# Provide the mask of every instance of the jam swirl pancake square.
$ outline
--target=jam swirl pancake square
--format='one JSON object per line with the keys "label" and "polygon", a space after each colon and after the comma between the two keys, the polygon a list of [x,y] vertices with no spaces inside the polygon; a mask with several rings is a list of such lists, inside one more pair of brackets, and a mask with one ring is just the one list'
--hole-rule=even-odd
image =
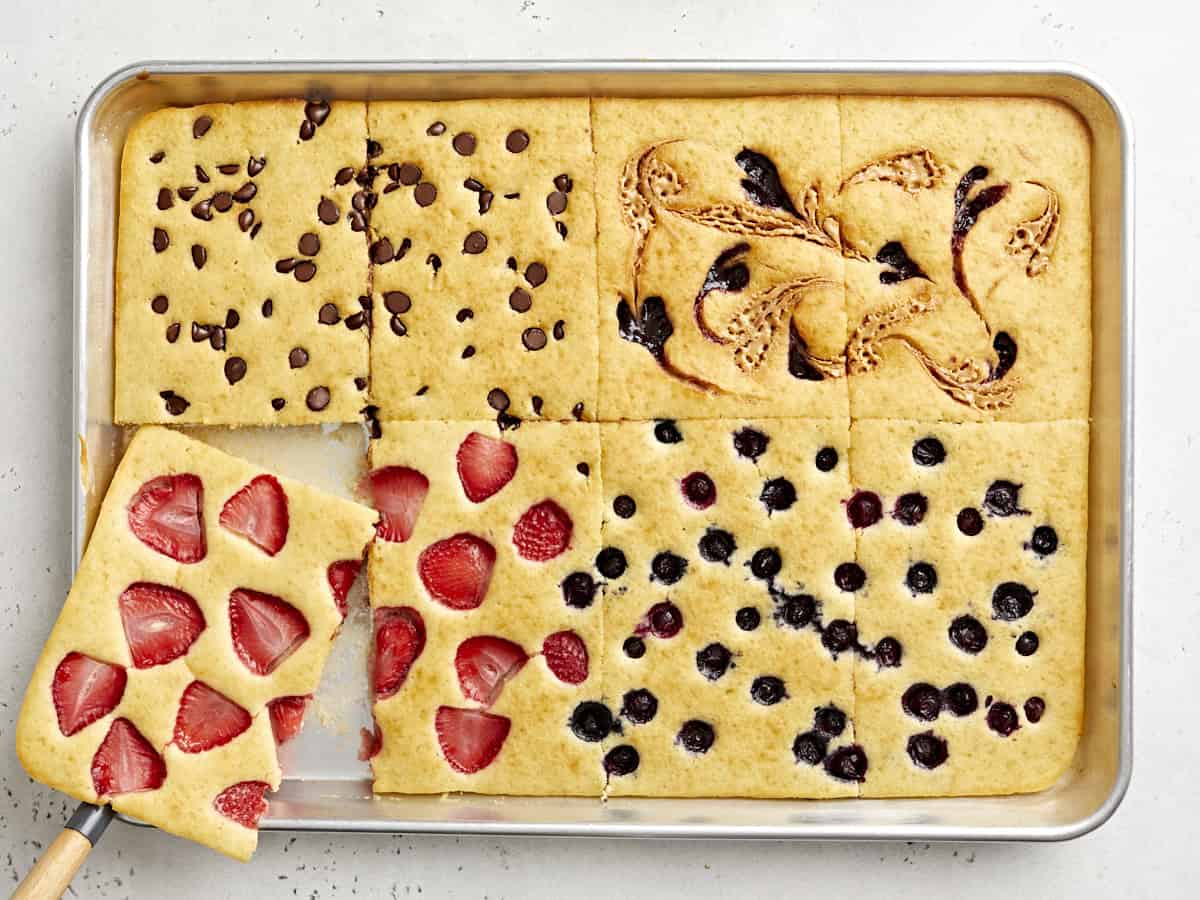
{"label": "jam swirl pancake square", "polygon": [[602,599],[593,565],[599,549],[600,458],[596,423],[528,423],[503,433],[494,422],[421,423],[384,421],[381,439],[372,442],[367,490],[383,516],[370,558],[370,592],[375,625],[373,684],[376,731],[370,753],[376,792],[599,796],[604,786],[597,710],[602,704]]}
{"label": "jam swirl pancake square", "polygon": [[367,398],[369,309],[366,235],[348,217],[359,189],[354,177],[366,160],[366,115],[364,103],[289,100],[161,109],[140,118],[127,138],[123,153],[116,271],[115,370],[115,420],[124,423],[185,423],[278,425],[354,421]]}
{"label": "jam swirl pancake square", "polygon": [[1089,408],[1091,355],[1091,292],[1090,137],[1083,121],[1065,105],[1042,99],[842,97],[842,170],[838,213],[851,255],[846,262],[847,355],[851,414],[855,419],[903,417],[927,421],[1033,421],[1084,418]]}
{"label": "jam swirl pancake square", "polygon": [[846,417],[847,393],[840,360],[845,334],[842,245],[831,206],[840,176],[838,105],[835,96],[695,100],[594,99],[593,103],[598,221],[602,419],[669,417],[686,418],[745,415]]}
{"label": "jam swirl pancake square", "polygon": [[881,516],[858,530],[857,559],[866,579],[856,596],[858,633],[865,645],[894,641],[891,658],[859,659],[855,675],[857,736],[872,761],[862,796],[930,796],[1008,794],[1040,791],[1052,785],[1072,764],[1083,715],[1088,426],[1086,422],[950,424],[894,420],[855,422],[851,434],[850,471],[855,490],[875,497]]}
{"label": "jam swirl pancake square", "polygon": [[375,326],[372,337],[372,402],[386,419],[493,419],[501,412],[520,419],[593,419],[596,414],[595,222],[591,131],[587,99],[492,99],[455,102],[377,102],[368,111],[376,205],[369,211]]}
{"label": "jam swirl pancake square", "polygon": [[340,607],[373,532],[374,512],[270,473],[168,429],[147,426],[135,435],[117,469],[67,600],[33,672],[17,725],[17,753],[30,776],[79,800],[110,803],[118,811],[244,860],[256,847],[258,818],[267,807],[263,792],[277,789],[281,775],[275,745],[298,732],[343,615]]}

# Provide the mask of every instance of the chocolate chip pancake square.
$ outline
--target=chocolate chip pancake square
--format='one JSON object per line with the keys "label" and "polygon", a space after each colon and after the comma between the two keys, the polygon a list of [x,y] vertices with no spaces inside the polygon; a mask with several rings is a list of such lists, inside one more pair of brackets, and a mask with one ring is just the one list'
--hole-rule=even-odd
{"label": "chocolate chip pancake square", "polygon": [[595,417],[596,406],[595,218],[592,181],[592,146],[587,99],[488,100],[453,102],[382,102],[370,104],[368,115],[377,176],[373,189],[379,200],[370,214],[376,314],[372,345],[372,400],[386,419],[481,419],[499,415],[564,420]]}
{"label": "chocolate chip pancake square", "polygon": [[368,297],[367,235],[347,219],[357,187],[353,179],[366,157],[366,116],[364,103],[272,101],[162,109],[140,119],[127,138],[123,156],[116,282],[115,420],[124,423],[160,422],[244,425],[353,421],[365,404],[368,369],[367,316],[359,299]]}
{"label": "chocolate chip pancake square", "polygon": [[945,421],[999,420],[1034,421],[1085,417],[1089,408],[1091,355],[1090,137],[1082,120],[1064,105],[1041,99],[902,98],[842,97],[842,183],[839,199],[842,233],[855,253],[846,260],[850,413],[856,418],[902,417]]}
{"label": "chocolate chip pancake square", "polygon": [[317,687],[343,613],[339,609],[373,533],[374,513],[365,507],[276,476],[169,429],[153,427],[138,430],[117,468],[70,592],[30,680],[17,727],[17,752],[30,776],[82,801],[111,804],[116,810],[244,860],[254,852],[265,789],[277,789],[281,775],[274,746],[300,729],[306,701]]}
{"label": "chocolate chip pancake square", "polygon": [[859,660],[855,674],[856,734],[870,761],[863,796],[927,796],[1005,794],[1039,791],[1052,785],[1071,764],[1082,723],[1086,584],[1088,425],[1084,422],[965,424],[935,424],[899,421],[855,422],[851,434],[850,469],[854,487],[877,498],[874,508],[882,513],[859,521],[857,558],[866,582],[855,596],[859,639],[867,647],[891,649]]}
{"label": "chocolate chip pancake square", "polygon": [[368,490],[384,517],[370,559],[370,593],[375,622],[374,681],[378,750],[372,761],[376,791],[419,794],[458,791],[485,794],[566,795],[599,796],[603,786],[598,725],[594,719],[601,696],[601,598],[591,565],[599,549],[600,464],[597,425],[589,423],[530,423],[502,434],[493,421],[446,423],[383,422],[381,439],[372,443]]}
{"label": "chocolate chip pancake square", "polygon": [[838,227],[829,207],[841,173],[836,97],[785,97],[718,100],[652,100],[598,99],[592,104],[596,147],[602,419],[748,415],[845,417],[849,411],[841,357],[844,342],[843,263]]}
{"label": "chocolate chip pancake square", "polygon": [[854,536],[842,506],[849,493],[847,420],[762,419],[603,423],[604,495],[603,547],[595,563],[604,587],[604,697],[616,721],[604,745],[608,796],[855,797],[861,761],[854,720]]}

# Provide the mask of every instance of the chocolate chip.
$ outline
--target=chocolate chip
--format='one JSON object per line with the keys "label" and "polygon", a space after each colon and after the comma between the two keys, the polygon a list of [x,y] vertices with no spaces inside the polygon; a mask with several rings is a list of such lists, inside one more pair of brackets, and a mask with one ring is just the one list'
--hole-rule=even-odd
{"label": "chocolate chip", "polygon": [[416,165],[410,162],[406,162],[396,167],[395,174],[390,176],[393,181],[397,181],[401,184],[408,186],[417,184],[420,180],[423,171]]}
{"label": "chocolate chip", "polygon": [[316,134],[316,126],[312,121],[305,119],[301,124],[299,130],[299,136],[302,141],[308,141]]}
{"label": "chocolate chip", "polygon": [[583,420],[584,404],[581,400],[573,406],[571,411],[574,418],[578,421]]}
{"label": "chocolate chip", "polygon": [[226,343],[226,331],[221,325],[213,325],[209,327],[209,339],[210,345],[214,350],[221,351],[225,349]]}
{"label": "chocolate chip", "polygon": [[357,210],[353,210],[347,215],[347,219],[353,232],[360,233],[365,231],[367,227],[367,220],[363,213]]}
{"label": "chocolate chip", "polygon": [[511,193],[507,193],[503,195],[505,199],[520,199],[520,192],[513,192]]}
{"label": "chocolate chip", "polygon": [[279,411],[283,409],[286,403],[285,398],[277,397],[271,400],[271,406],[275,411]]}
{"label": "chocolate chip", "polygon": [[261,313],[264,318],[270,318],[273,313],[273,301],[270,299],[266,299],[261,306]]}
{"label": "chocolate chip", "polygon": [[149,161],[153,164],[157,164],[161,162],[165,157],[165,152],[160,150],[156,152],[149,157]]}
{"label": "chocolate chip", "polygon": [[205,199],[194,204],[191,209],[192,215],[196,218],[203,221],[211,221],[213,217],[212,208],[212,199]]}
{"label": "chocolate chip", "polygon": [[248,159],[246,166],[247,172],[251,177],[256,176],[266,167],[266,157],[260,157],[257,158],[251,155]]}
{"label": "chocolate chip", "polygon": [[217,168],[221,174],[230,175],[237,173],[240,169],[240,165],[236,163],[227,163],[218,165]]}
{"label": "chocolate chip", "polygon": [[531,406],[535,415],[540,415],[543,407],[543,398],[537,395],[533,395],[531,398]]}
{"label": "chocolate chip", "polygon": [[172,391],[168,390],[160,392],[159,396],[165,401],[165,407],[167,412],[173,416],[178,416],[183,414],[190,405],[189,401]]}
{"label": "chocolate chip", "polygon": [[383,296],[385,308],[391,313],[396,314],[402,314],[408,312],[411,307],[411,299],[405,292],[399,291],[388,291]]}
{"label": "chocolate chip", "polygon": [[567,206],[567,195],[560,191],[555,191],[547,196],[546,201],[547,208],[551,215],[559,215],[564,212]]}
{"label": "chocolate chip", "polygon": [[479,194],[478,203],[478,208],[480,215],[485,214],[489,211],[494,199],[494,193],[488,190],[484,190]]}
{"label": "chocolate chip", "polygon": [[198,191],[198,187],[194,186],[183,186],[177,189],[177,193],[178,197],[185,202],[190,200]]}
{"label": "chocolate chip", "polygon": [[487,395],[487,401],[489,406],[493,409],[499,412],[506,411],[510,405],[510,400],[507,394],[501,389],[497,388],[493,388]]}
{"label": "chocolate chip", "polygon": [[483,233],[479,231],[471,231],[464,240],[462,251],[465,254],[476,255],[482,253],[487,248],[488,242],[487,236]]}
{"label": "chocolate chip", "polygon": [[399,182],[391,182],[384,186],[382,193],[385,195],[391,192],[400,188]]}
{"label": "chocolate chip", "polygon": [[527,265],[524,275],[525,279],[532,287],[537,288],[547,280],[548,275],[548,271],[545,265],[539,262],[535,262]]}
{"label": "chocolate chip", "polygon": [[254,212],[250,209],[244,209],[238,215],[237,220],[239,227],[242,232],[248,231],[254,222]]}
{"label": "chocolate chip", "polygon": [[400,337],[407,335],[407,329],[404,323],[397,315],[393,315],[390,320],[390,327],[394,334]]}
{"label": "chocolate chip", "polygon": [[366,145],[366,150],[368,159],[376,158],[383,153],[383,148],[381,143],[373,139],[368,139]]}
{"label": "chocolate chip", "polygon": [[257,235],[262,227],[262,222],[257,222],[259,223],[254,224],[249,233],[249,236],[252,241]]}
{"label": "chocolate chip", "polygon": [[308,259],[297,264],[293,270],[292,273],[296,281],[303,283],[310,281],[315,275],[317,271],[317,265]]}
{"label": "chocolate chip", "polygon": [[472,177],[468,177],[463,183],[464,188],[474,192],[479,192],[484,189],[484,185],[476,179]]}
{"label": "chocolate chip", "polygon": [[168,234],[164,229],[156,227],[153,231],[153,235],[152,244],[155,251],[159,253],[163,252],[168,248],[170,243]]}
{"label": "chocolate chip", "polygon": [[169,306],[168,298],[164,295],[157,295],[152,300],[150,305],[153,312],[159,314],[163,314],[168,310]]}
{"label": "chocolate chip", "polygon": [[431,253],[426,258],[425,262],[432,267],[434,275],[436,275],[440,269],[442,265],[441,259],[437,254]]}
{"label": "chocolate chip", "polygon": [[255,197],[257,193],[257,186],[253,181],[245,183],[233,193],[233,199],[239,203],[247,203]]}
{"label": "chocolate chip", "polygon": [[528,147],[530,140],[528,133],[521,129],[517,129],[512,131],[507,135],[505,143],[506,149],[511,153],[517,154],[522,152]]}
{"label": "chocolate chip", "polygon": [[435,121],[426,129],[426,134],[430,136],[441,136],[446,130],[446,125],[440,121]]}
{"label": "chocolate chip", "polygon": [[307,101],[304,108],[305,117],[315,125],[320,126],[324,123],[330,113],[330,107],[329,103],[323,100]]}
{"label": "chocolate chip", "polygon": [[209,183],[210,179],[206,171],[197,163],[194,168],[194,169],[197,180],[202,184]]}
{"label": "chocolate chip", "polygon": [[394,251],[393,246],[389,239],[385,237],[373,243],[370,248],[370,257],[372,262],[378,265],[385,264],[393,259],[394,255]]}
{"label": "chocolate chip", "polygon": [[415,393],[416,396],[422,396],[429,390],[428,385],[422,385]]}
{"label": "chocolate chip", "polygon": [[159,210],[166,210],[172,207],[174,202],[173,196],[169,188],[164,187],[159,190],[157,197],[157,201],[156,205]]}
{"label": "chocolate chip", "polygon": [[474,317],[473,311],[469,308],[464,307],[457,311],[455,318],[458,323],[462,323]]}
{"label": "chocolate chip", "polygon": [[296,369],[304,367],[309,362],[309,354],[304,348],[298,347],[294,347],[290,352],[288,357],[290,369]]}
{"label": "chocolate chip", "polygon": [[413,196],[416,203],[421,207],[427,207],[431,205],[435,202],[437,195],[437,190],[435,186],[428,182],[422,182],[415,187]]}
{"label": "chocolate chip", "polygon": [[211,117],[206,115],[202,115],[193,122],[192,132],[194,139],[198,139],[202,137],[208,132],[214,122]]}
{"label": "chocolate chip", "polygon": [[536,351],[543,349],[546,345],[547,339],[545,332],[540,328],[534,327],[525,329],[522,335],[522,344],[527,350]]}
{"label": "chocolate chip", "polygon": [[212,201],[213,208],[222,213],[229,211],[233,204],[233,198],[231,193],[227,191],[221,191],[214,194]]}
{"label": "chocolate chip", "polygon": [[224,365],[224,372],[228,382],[232,385],[237,383],[245,376],[247,367],[245,360],[243,358],[234,356],[227,359]]}
{"label": "chocolate chip", "polygon": [[180,323],[176,322],[168,326],[166,330],[166,340],[172,344],[176,342],[180,334],[181,328]]}
{"label": "chocolate chip", "polygon": [[240,323],[240,314],[235,310],[231,308],[227,310],[225,322],[225,328],[231,330],[237,327]]}
{"label": "chocolate chip", "polygon": [[468,359],[474,356],[476,352],[475,346],[471,345],[467,345],[461,353],[461,359]]}
{"label": "chocolate chip", "polygon": [[207,260],[207,250],[203,245],[195,244],[191,246],[191,256],[195,267],[198,271],[203,268]]}
{"label": "chocolate chip", "polygon": [[365,211],[367,207],[366,195],[365,191],[359,190],[352,195],[351,204],[353,209],[361,213]]}
{"label": "chocolate chip", "polygon": [[506,260],[506,265],[509,269],[513,271],[517,271],[518,266],[517,261],[514,256],[509,256]]}
{"label": "chocolate chip", "polygon": [[330,325],[337,324],[340,320],[340,314],[336,305],[328,301],[320,307],[318,317],[319,324]]}
{"label": "chocolate chip", "polygon": [[476,138],[471,132],[463,132],[456,135],[452,141],[452,145],[455,152],[462,156],[470,156],[475,152],[476,146]]}
{"label": "chocolate chip", "polygon": [[366,389],[369,382],[367,377],[354,377],[354,384],[356,389],[362,391]]}
{"label": "chocolate chip", "polygon": [[342,186],[349,183],[354,177],[355,171],[353,167],[348,166],[339,169],[335,176],[335,184]]}
{"label": "chocolate chip", "polygon": [[565,324],[563,320],[558,320],[553,327],[552,332],[554,338],[561,341],[565,336]]}
{"label": "chocolate chip", "polygon": [[311,411],[320,411],[326,408],[330,401],[330,392],[328,388],[323,386],[318,386],[311,389],[306,396],[306,404]]}
{"label": "chocolate chip", "polygon": [[566,239],[568,232],[567,226],[561,221],[555,221],[555,229],[562,239]]}
{"label": "chocolate chip", "polygon": [[567,193],[571,192],[574,183],[568,174],[564,173],[556,176],[553,180],[555,187],[560,191]]}

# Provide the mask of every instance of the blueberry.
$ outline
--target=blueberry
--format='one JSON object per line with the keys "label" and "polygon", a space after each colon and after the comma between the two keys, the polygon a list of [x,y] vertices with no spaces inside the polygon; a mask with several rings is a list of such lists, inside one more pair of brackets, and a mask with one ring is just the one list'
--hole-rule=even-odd
{"label": "blueberry", "polygon": [[732,652],[720,642],[714,642],[709,644],[697,652],[695,658],[698,671],[708,680],[715,681],[721,678],[731,666],[732,660]]}
{"label": "blueberry", "polygon": [[627,565],[625,554],[618,548],[614,547],[606,547],[600,551],[596,558],[595,563],[597,569],[605,578],[612,579],[620,578],[625,572]]}
{"label": "blueberry", "polygon": [[941,710],[942,700],[941,692],[933,685],[921,681],[910,686],[903,694],[901,700],[901,706],[907,714],[923,721],[933,721],[937,719]]}
{"label": "blueberry", "polygon": [[984,626],[975,617],[968,615],[963,615],[954,619],[948,628],[949,639],[954,646],[966,653],[974,655],[979,653],[985,648],[988,641],[988,634]]}
{"label": "blueberry", "polygon": [[770,513],[787,510],[795,503],[797,496],[795,488],[789,480],[782,477],[767,480],[762,488],[759,499]]}
{"label": "blueberry", "polygon": [[814,727],[816,731],[831,738],[836,737],[842,734],[846,725],[846,714],[836,706],[831,705],[824,707],[819,707],[814,712]]}
{"label": "blueberry", "polygon": [[597,584],[588,572],[574,572],[566,577],[561,584],[562,595],[565,604],[570,607],[578,609],[585,609],[591,606],[594,601],[597,588]]}
{"label": "blueberry", "polygon": [[903,653],[902,645],[898,640],[892,637],[884,637],[874,647],[874,657],[878,666],[883,668],[900,666]]}
{"label": "blueberry", "polygon": [[957,526],[961,533],[967,536],[977,536],[983,529],[983,519],[978,510],[972,507],[967,507],[959,511],[956,518]]}
{"label": "blueberry", "polygon": [[958,682],[947,687],[943,693],[944,706],[953,714],[960,717],[971,715],[978,709],[979,703],[976,691],[971,685],[963,682]]}
{"label": "blueberry", "polygon": [[845,562],[837,566],[834,573],[834,580],[839,589],[846,592],[855,592],[862,588],[866,580],[866,575],[863,569],[857,564],[853,562]]}
{"label": "blueberry", "polygon": [[683,615],[676,605],[668,601],[663,601],[652,606],[648,613],[648,621],[651,632],[658,638],[667,639],[674,637],[683,628]]}
{"label": "blueberry", "polygon": [[997,480],[987,488],[983,505],[992,515],[999,517],[1006,517],[1019,514],[1026,515],[1029,511],[1019,508],[1019,492],[1022,486],[1006,480]]}
{"label": "blueberry", "polygon": [[776,676],[759,676],[751,683],[750,694],[753,700],[761,705],[770,706],[780,702],[788,696],[784,682]]}
{"label": "blueberry", "polygon": [[727,562],[736,550],[736,543],[732,534],[724,530],[710,527],[700,539],[698,545],[700,556],[708,562]]}
{"label": "blueberry", "polygon": [[675,584],[683,577],[687,569],[687,561],[683,558],[668,551],[664,551],[657,554],[653,559],[651,565],[651,579],[668,585]]}
{"label": "blueberry", "polygon": [[739,629],[746,631],[752,631],[758,628],[761,622],[761,616],[758,610],[754,607],[748,607],[739,608],[735,615],[735,621]]}
{"label": "blueberry", "polygon": [[715,740],[715,732],[711,724],[701,720],[693,719],[685,722],[678,733],[676,740],[684,749],[691,753],[698,754],[704,754],[710,749]]}
{"label": "blueberry", "polygon": [[611,711],[604,704],[593,701],[584,701],[576,706],[571,716],[570,725],[572,731],[579,739],[589,742],[599,742],[611,732],[613,727],[613,717]]}
{"label": "blueberry", "polygon": [[825,760],[825,768],[828,774],[837,780],[844,781],[864,782],[869,764],[865,751],[859,745],[851,745],[838,748]]}
{"label": "blueberry", "polygon": [[788,595],[777,612],[776,617],[778,621],[791,627],[797,629],[807,626],[813,619],[816,613],[816,603],[814,598],[809,594]]}
{"label": "blueberry", "polygon": [[815,732],[810,731],[797,735],[792,746],[792,751],[797,763],[804,763],[814,766],[820,764],[826,757],[828,743],[826,738]]}
{"label": "blueberry", "polygon": [[683,438],[676,424],[673,420],[663,420],[656,423],[654,429],[654,434],[656,438],[660,443],[669,444],[675,444],[681,442]]}
{"label": "blueberry", "polygon": [[906,585],[914,595],[930,593],[936,588],[938,581],[936,570],[931,564],[924,562],[913,563],[908,570],[906,576]]}
{"label": "blueberry", "polygon": [[917,465],[929,467],[938,465],[944,461],[946,454],[943,444],[935,437],[929,436],[916,441],[912,448],[912,458]]}
{"label": "blueberry", "polygon": [[752,574],[761,579],[771,579],[781,571],[782,561],[779,551],[775,548],[762,548],[754,553],[750,565]]}
{"label": "blueberry", "polygon": [[1027,720],[1031,723],[1036,723],[1040,721],[1045,711],[1045,702],[1041,697],[1036,696],[1028,698],[1024,705],[1024,709]]}
{"label": "blueberry", "polygon": [[712,480],[706,473],[697,471],[689,474],[681,480],[681,491],[688,504],[697,509],[705,509],[713,505],[717,496],[716,486]]}
{"label": "blueberry", "polygon": [[613,502],[613,509],[617,516],[624,519],[630,518],[636,513],[637,505],[635,500],[629,495],[622,494],[615,498]]}
{"label": "blueberry", "polygon": [[733,438],[733,445],[739,456],[755,461],[765,453],[770,439],[766,434],[753,428],[745,427],[734,433]]}
{"label": "blueberry", "polygon": [[857,643],[857,630],[854,623],[841,619],[836,619],[825,625],[821,635],[821,642],[836,659],[838,653],[851,649]]}
{"label": "blueberry", "polygon": [[928,509],[928,502],[924,495],[914,492],[902,494],[895,503],[892,515],[895,520],[906,526],[916,526],[922,522]]}
{"label": "blueberry", "polygon": [[603,762],[604,769],[607,774],[617,776],[629,775],[636,771],[640,763],[640,756],[636,748],[627,744],[622,744],[611,749],[605,756]]}
{"label": "blueberry", "polygon": [[824,447],[816,454],[815,463],[817,469],[822,472],[828,472],[832,470],[837,466],[839,459],[839,455],[836,449],[829,447]]}
{"label": "blueberry", "polygon": [[948,759],[948,748],[945,740],[936,736],[930,731],[910,736],[907,743],[907,751],[910,758],[917,766],[927,769],[935,769]]}
{"label": "blueberry", "polygon": [[1040,556],[1047,556],[1056,552],[1058,545],[1058,538],[1057,533],[1053,527],[1046,525],[1041,525],[1034,529],[1029,547]]}
{"label": "blueberry", "polygon": [[646,689],[635,689],[625,693],[622,700],[620,715],[635,724],[645,724],[651,721],[656,714],[658,707],[658,701],[654,694]]}
{"label": "blueberry", "polygon": [[623,643],[622,648],[624,653],[631,659],[640,659],[645,655],[646,647],[644,640],[637,636],[629,636]]}
{"label": "blueberry", "polygon": [[987,713],[987,723],[989,728],[1003,737],[1007,737],[1020,727],[1017,711],[1009,704],[1004,702],[997,702],[992,704]]}
{"label": "blueberry", "polygon": [[1034,603],[1033,598],[1036,594],[1023,585],[1015,582],[1003,582],[993,592],[992,605],[995,618],[1007,621],[1014,621],[1023,617],[1032,610]]}
{"label": "blueberry", "polygon": [[882,503],[878,495],[870,491],[858,491],[847,502],[847,515],[852,526],[858,529],[864,529],[878,522],[882,517]]}
{"label": "blueberry", "polygon": [[1017,638],[1015,645],[1016,652],[1023,657],[1031,656],[1038,651],[1040,641],[1037,634],[1032,631],[1026,631]]}

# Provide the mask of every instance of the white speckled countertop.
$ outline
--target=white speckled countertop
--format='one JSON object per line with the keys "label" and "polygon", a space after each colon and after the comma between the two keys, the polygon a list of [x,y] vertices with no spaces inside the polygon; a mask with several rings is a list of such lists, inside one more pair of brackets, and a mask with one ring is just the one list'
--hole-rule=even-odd
{"label": "white speckled countertop", "polygon": [[0,379],[0,409],[11,424],[0,433],[0,885],[25,873],[76,804],[29,782],[12,751],[13,723],[31,665],[69,584],[72,156],[75,116],[93,86],[115,68],[142,58],[503,58],[640,57],[1064,59],[1092,68],[1111,84],[1132,112],[1138,144],[1138,382],[1136,767],[1132,787],[1116,817],[1094,834],[1062,846],[632,842],[267,834],[253,863],[246,867],[149,830],[113,824],[73,885],[76,896],[188,898],[389,896],[555,898],[618,896],[746,897],[849,890],[864,896],[926,899],[944,892],[981,897],[1193,897],[1200,868],[1194,812],[1200,805],[1200,722],[1193,690],[1200,679],[1200,592],[1189,529],[1200,506],[1191,365],[1200,324],[1200,273],[1193,261],[1200,223],[1194,211],[1200,143],[1195,69],[1197,14],[1180,3],[1091,0],[1033,4],[932,0],[908,5],[891,2],[618,2],[591,4],[529,0],[441,0],[435,4],[382,0],[217,0],[176,5],[162,0],[4,0],[0,52],[0,248],[5,364]]}

